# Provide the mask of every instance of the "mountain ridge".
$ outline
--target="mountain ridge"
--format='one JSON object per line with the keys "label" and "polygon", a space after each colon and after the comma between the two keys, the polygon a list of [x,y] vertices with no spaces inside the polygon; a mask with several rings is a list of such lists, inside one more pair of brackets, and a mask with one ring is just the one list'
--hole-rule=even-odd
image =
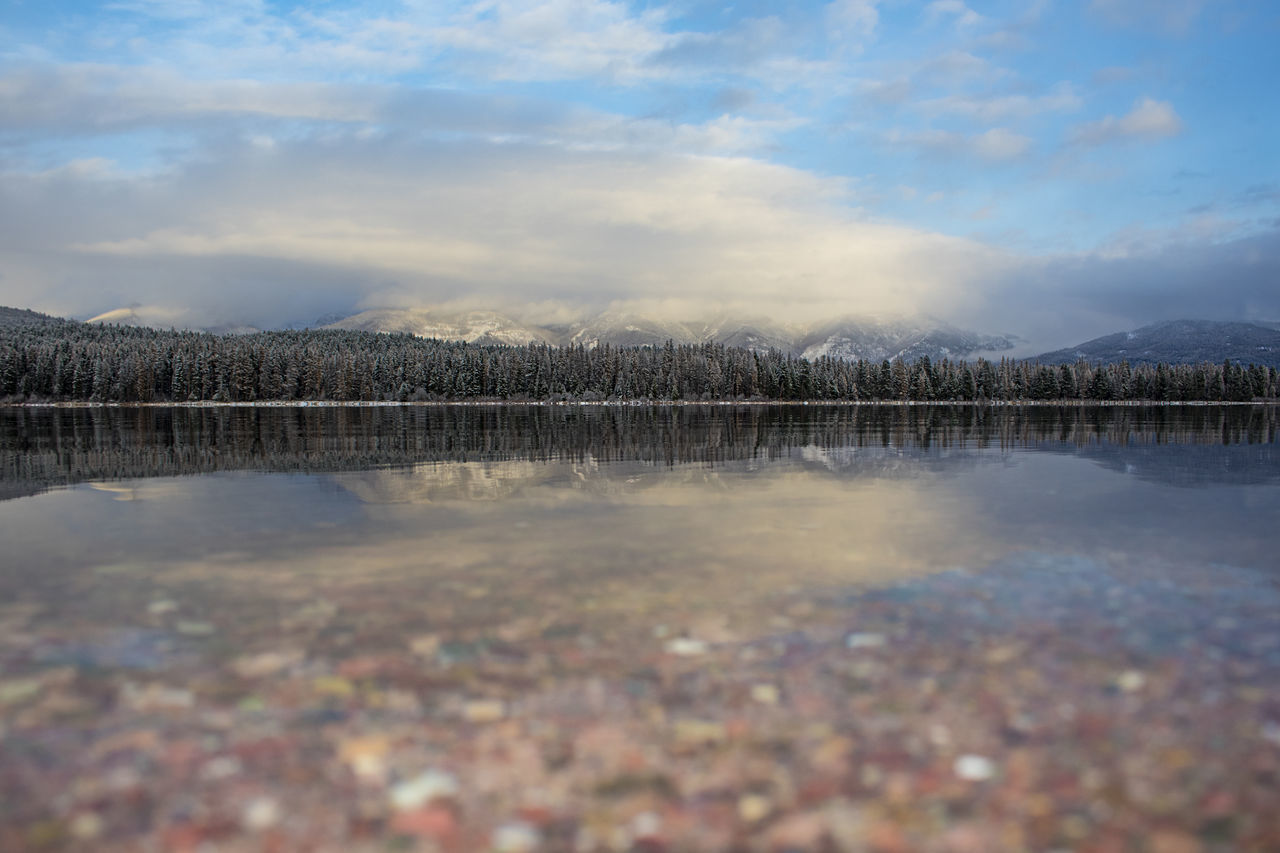
{"label": "mountain ridge", "polygon": [[[485,345],[612,346],[616,347],[663,346],[668,340],[684,346],[712,342],[762,353],[773,351],[813,360],[825,357],[871,361],[894,360],[999,358],[1004,352],[1026,342],[1012,334],[989,335],[962,329],[933,318],[894,319],[848,316],[806,326],[783,323],[766,317],[728,314],[697,320],[669,320],[617,310],[604,311],[576,321],[539,324],[524,322],[497,311],[479,309],[452,311],[428,307],[409,309],[371,309],[344,316],[331,314],[306,324],[290,324],[286,329],[331,329],[399,333]],[[1280,368],[1280,323],[1181,319],[1159,322],[1094,338],[1072,346],[1016,359],[1047,364],[1073,363],[1082,359],[1094,363],[1188,364],[1226,361]],[[106,323],[166,328],[172,324],[157,320],[160,313],[131,305],[80,322],[20,308],[0,307],[0,328],[53,323]],[[249,334],[263,330],[250,326],[217,326],[199,330],[217,334]]]}
{"label": "mountain ridge", "polygon": [[1229,361],[1247,364],[1251,363],[1280,368],[1280,329],[1261,323],[1183,319],[1157,322],[1128,331],[1112,333],[1076,345],[1034,356],[1031,360],[1046,364],[1070,363],[1082,359],[1091,362],[1113,362],[1185,364]]}
{"label": "mountain ridge", "polygon": [[[450,314],[427,309],[371,309],[323,326],[329,328],[412,333],[430,337],[479,343],[578,345],[594,347],[606,344],[619,347],[661,346],[669,340],[679,345],[715,342],[759,352],[774,350],[811,359],[827,356],[838,358],[878,360],[904,358],[910,360],[926,355],[933,359],[962,358],[981,352],[1012,349],[1018,339],[1012,335],[988,335],[960,329],[928,318],[906,320],[848,316],[806,326],[785,324],[765,318],[724,314],[707,319],[671,320],[611,309],[572,323],[540,326],[521,322],[493,311],[475,311]],[[480,334],[472,318],[483,314],[489,324]]]}
{"label": "mountain ridge", "polygon": [[51,315],[26,309],[15,308],[0,306],[0,329],[34,325],[69,323],[74,322]]}

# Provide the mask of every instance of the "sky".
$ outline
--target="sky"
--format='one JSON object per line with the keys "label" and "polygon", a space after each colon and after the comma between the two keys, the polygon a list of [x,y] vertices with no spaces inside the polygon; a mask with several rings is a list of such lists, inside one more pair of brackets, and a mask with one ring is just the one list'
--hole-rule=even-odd
{"label": "sky", "polygon": [[1280,6],[1271,0],[1114,0],[745,2],[565,0],[274,2],[263,0],[0,1],[0,303],[82,318],[131,305],[178,325],[283,325],[372,307],[481,306],[544,323],[607,307],[689,317],[724,311],[798,322],[841,316],[927,316],[980,331],[1012,333],[1045,350],[1166,318],[1280,320]]}

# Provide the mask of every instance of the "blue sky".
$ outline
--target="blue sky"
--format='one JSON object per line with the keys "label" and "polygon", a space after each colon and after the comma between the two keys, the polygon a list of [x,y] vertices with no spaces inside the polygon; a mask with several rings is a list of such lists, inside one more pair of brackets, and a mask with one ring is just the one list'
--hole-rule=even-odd
{"label": "blue sky", "polygon": [[837,314],[923,314],[1055,345],[1176,315],[1280,321],[1280,116],[1273,82],[1280,77],[1280,9],[1274,2],[1157,0],[716,3],[501,0],[478,2],[273,3],[260,0],[122,0],[106,3],[0,1],[0,302],[79,316],[136,303],[181,323],[306,321],[320,313],[374,306],[487,305],[542,320],[614,304],[674,315],[726,310],[800,319]]}

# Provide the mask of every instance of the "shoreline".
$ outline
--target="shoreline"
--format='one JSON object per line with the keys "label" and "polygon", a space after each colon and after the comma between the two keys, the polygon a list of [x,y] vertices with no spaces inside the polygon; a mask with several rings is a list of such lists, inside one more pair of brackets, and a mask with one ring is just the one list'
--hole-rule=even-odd
{"label": "shoreline", "polygon": [[412,401],[338,401],[324,400],[216,402],[212,401],[134,402],[55,401],[45,402],[0,402],[0,408],[115,409],[172,408],[352,408],[465,407],[596,407],[600,408],[789,406],[802,407],[926,407],[1041,408],[1166,407],[1279,406],[1280,400],[1222,401],[1090,400],[1071,399],[1056,400],[1019,399],[978,401],[956,400],[921,401],[905,400],[858,401],[854,400],[611,400],[598,401],[468,400]]}

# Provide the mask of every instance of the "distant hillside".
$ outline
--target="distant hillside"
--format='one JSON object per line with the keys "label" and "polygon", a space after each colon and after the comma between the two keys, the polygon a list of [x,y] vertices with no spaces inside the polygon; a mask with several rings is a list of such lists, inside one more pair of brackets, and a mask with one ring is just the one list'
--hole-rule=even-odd
{"label": "distant hillside", "polygon": [[677,344],[696,344],[703,340],[698,330],[683,322],[662,320],[633,314],[609,311],[573,325],[571,334],[567,343],[575,345],[581,344],[592,348],[604,344],[623,347],[660,345],[670,340]]}
{"label": "distant hillside", "polygon": [[904,321],[890,322],[846,318],[813,329],[798,341],[796,348],[803,357],[812,359],[827,356],[849,359],[888,360],[902,359],[910,361],[926,356],[934,360],[943,358],[962,359],[979,352],[1006,350],[1014,345],[1013,337],[985,335],[937,323]]}
{"label": "distant hillside", "polygon": [[29,310],[4,307],[0,307],[0,328],[10,328],[14,327],[41,324],[53,324],[64,323],[69,321],[49,315]]}
{"label": "distant hillside", "polygon": [[1259,324],[1197,320],[1179,320],[1153,324],[1131,331],[1104,336],[1070,347],[1036,356],[1033,360],[1049,364],[1070,363],[1082,359],[1092,362],[1110,362],[1189,364],[1205,362],[1220,363],[1226,360],[1238,363],[1280,367],[1280,330]]}

